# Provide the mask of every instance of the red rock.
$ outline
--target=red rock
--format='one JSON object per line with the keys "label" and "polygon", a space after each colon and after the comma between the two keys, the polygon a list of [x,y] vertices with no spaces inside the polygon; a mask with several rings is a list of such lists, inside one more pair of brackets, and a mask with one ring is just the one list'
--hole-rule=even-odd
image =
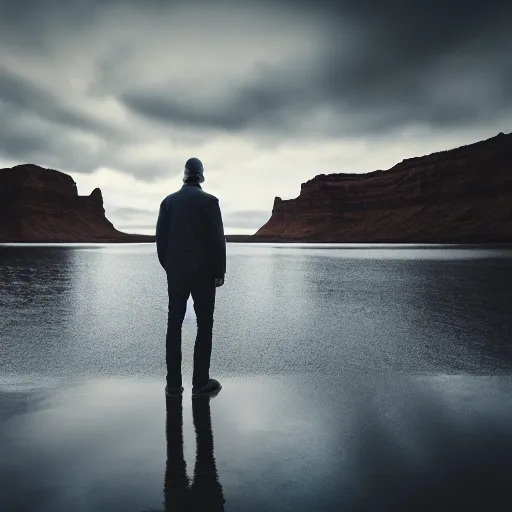
{"label": "red rock", "polygon": [[386,171],[379,170],[365,174],[341,174],[319,175],[302,185],[300,194],[296,199],[284,200],[276,196],[270,220],[256,232],[254,239],[325,242],[478,243],[512,243],[512,134],[501,134],[490,139],[454,149],[405,160]]}
{"label": "red rock", "polygon": [[46,169],[30,164],[24,164],[0,170],[0,242],[150,242],[154,241],[154,236],[126,234],[115,229],[111,222],[106,218],[101,190],[96,187],[89,196],[79,196],[75,182],[69,175],[52,169]]}

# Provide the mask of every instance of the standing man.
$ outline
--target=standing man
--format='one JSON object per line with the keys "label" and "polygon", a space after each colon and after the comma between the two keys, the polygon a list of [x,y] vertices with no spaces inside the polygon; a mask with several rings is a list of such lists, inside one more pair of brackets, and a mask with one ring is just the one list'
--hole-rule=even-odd
{"label": "standing man", "polygon": [[200,183],[204,182],[204,171],[202,162],[196,158],[190,158],[185,165],[183,184],[180,190],[167,196],[161,203],[156,229],[156,241],[158,258],[167,275],[169,302],[166,348],[167,382],[165,390],[168,396],[179,396],[183,393],[181,366],[181,332],[188,299],[192,295],[197,321],[197,334],[194,350],[193,388],[192,397],[207,396],[218,393],[222,387],[218,381],[209,377],[213,322],[216,288],[223,285],[226,268],[226,246],[222,218],[218,199],[202,190]]}

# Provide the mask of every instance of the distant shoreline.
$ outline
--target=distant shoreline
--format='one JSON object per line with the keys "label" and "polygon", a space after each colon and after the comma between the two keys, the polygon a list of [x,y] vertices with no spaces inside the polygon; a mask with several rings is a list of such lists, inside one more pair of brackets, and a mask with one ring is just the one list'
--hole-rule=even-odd
{"label": "distant shoreline", "polygon": [[394,240],[352,240],[348,241],[332,240],[313,240],[291,239],[282,239],[269,237],[250,235],[226,235],[226,241],[234,243],[272,243],[295,244],[325,244],[362,245],[422,245],[452,245],[461,246],[512,247],[512,241],[504,241],[488,240],[484,241],[464,240],[427,240],[415,240],[417,241],[407,240],[400,241]]}
{"label": "distant shoreline", "polygon": [[[512,242],[486,241],[479,242],[471,241],[388,241],[384,240],[374,241],[326,241],[312,240],[280,239],[250,235],[225,235],[226,243],[275,244],[295,245],[299,244],[316,245],[340,245],[346,248],[359,248],[362,246],[383,246],[400,248],[404,248],[417,246],[430,247],[441,247],[449,246],[453,248],[467,248],[476,247],[512,249]],[[73,241],[68,240],[64,241],[49,240],[25,241],[0,241],[0,246],[18,245],[54,245],[71,244],[75,245],[108,244],[121,244],[125,245],[130,244],[155,244],[154,236],[149,240],[145,239],[147,238],[122,240],[116,239],[101,239]]]}
{"label": "distant shoreline", "polygon": [[92,239],[90,240],[45,240],[25,241],[16,240],[0,241],[0,245],[15,244],[75,244],[142,244],[140,243],[149,244],[155,244],[154,238],[153,240],[137,239],[128,240],[112,239]]}

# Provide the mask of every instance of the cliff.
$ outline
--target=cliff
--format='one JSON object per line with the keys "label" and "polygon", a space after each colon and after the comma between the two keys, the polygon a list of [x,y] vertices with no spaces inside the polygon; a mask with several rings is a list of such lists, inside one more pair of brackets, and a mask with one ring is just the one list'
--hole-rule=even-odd
{"label": "cliff", "polygon": [[341,174],[320,175],[301,185],[300,195],[290,201],[275,197],[271,219],[257,231],[253,238],[291,241],[332,242],[467,243],[512,243],[512,134],[500,134],[495,137],[463,147],[405,160],[386,171],[379,170],[365,174]]}
{"label": "cliff", "polygon": [[105,216],[102,193],[97,187],[89,196],[79,196],[76,185],[71,177],[61,172],[29,164],[25,164],[9,168],[0,169],[0,242],[153,242],[154,236],[126,234],[115,229]]}

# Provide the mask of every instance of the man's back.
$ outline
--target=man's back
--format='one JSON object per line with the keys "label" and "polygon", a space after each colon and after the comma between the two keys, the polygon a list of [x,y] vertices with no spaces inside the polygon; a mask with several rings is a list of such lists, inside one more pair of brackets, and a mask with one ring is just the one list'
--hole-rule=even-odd
{"label": "man's back", "polygon": [[224,277],[226,264],[226,251],[223,224],[218,199],[202,190],[199,184],[184,184],[180,190],[167,196],[161,203],[156,236],[158,255],[161,264],[167,272],[170,285],[180,286],[184,283],[199,280]]}
{"label": "man's back", "polygon": [[172,397],[181,396],[183,391],[181,367],[181,331],[188,299],[191,294],[197,318],[197,333],[194,351],[194,369],[192,381],[192,397],[209,396],[219,392],[222,387],[218,381],[209,377],[209,373],[216,288],[223,285],[226,268],[226,245],[221,214],[218,199],[202,190],[200,185],[204,180],[204,169],[201,161],[195,157],[187,161],[184,171],[183,185],[180,190],[168,196],[162,201],[156,228],[156,239],[158,258],[167,275],[169,299],[169,309],[166,342],[166,357],[167,375],[166,395]]}

